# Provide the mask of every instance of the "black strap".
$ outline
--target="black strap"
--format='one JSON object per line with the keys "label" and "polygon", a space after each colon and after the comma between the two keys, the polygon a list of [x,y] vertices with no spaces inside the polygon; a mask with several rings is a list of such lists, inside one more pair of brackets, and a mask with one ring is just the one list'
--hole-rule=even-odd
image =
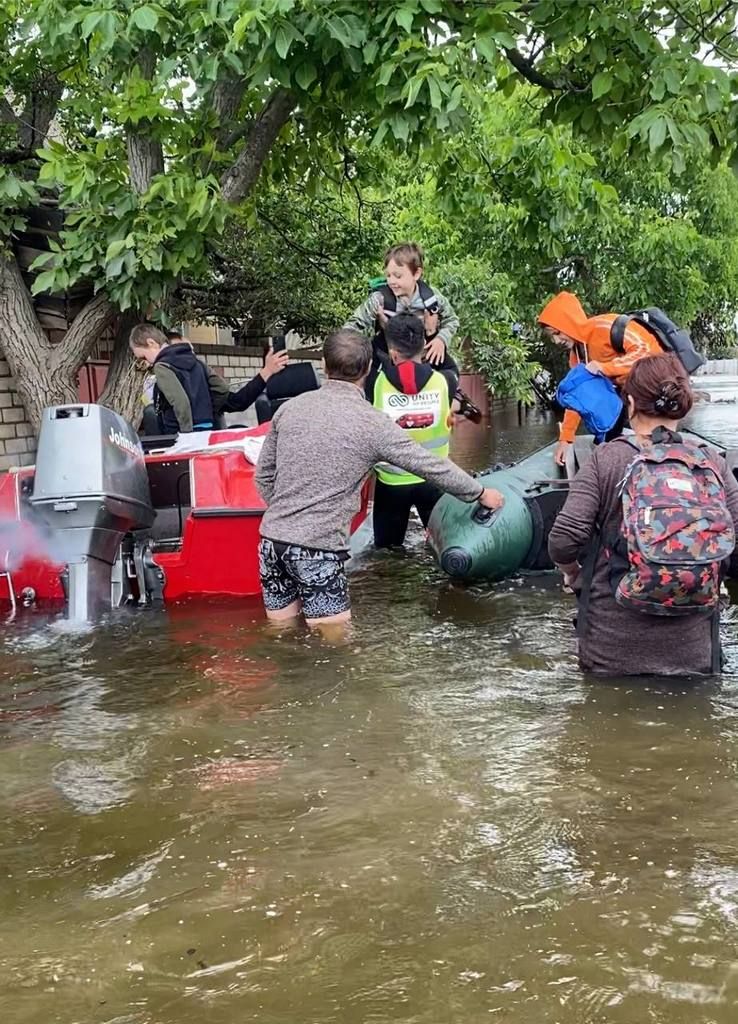
{"label": "black strap", "polygon": [[625,348],[624,343],[625,333],[628,325],[633,318],[633,314],[626,313],[618,315],[611,326],[610,335],[610,341],[613,348],[620,355],[624,354]]}
{"label": "black strap", "polygon": [[392,312],[396,311],[397,305],[397,298],[387,284],[383,284],[378,290],[383,299],[383,308],[387,311]]}
{"label": "black strap", "polygon": [[713,674],[718,674],[722,671],[723,665],[723,658],[720,637],[720,609],[718,604],[718,607],[711,617],[711,670]]}
{"label": "black strap", "polygon": [[[431,310],[434,305],[437,305],[437,298],[435,293],[425,280],[421,278],[418,282],[418,289],[419,295],[426,309]],[[391,312],[395,312],[397,308],[397,298],[387,284],[385,284],[376,289],[383,297],[383,305],[385,310]]]}
{"label": "black strap", "polygon": [[421,278],[418,282],[418,288],[420,297],[426,309],[432,312],[435,311],[434,309],[438,304],[435,293],[425,280]]}

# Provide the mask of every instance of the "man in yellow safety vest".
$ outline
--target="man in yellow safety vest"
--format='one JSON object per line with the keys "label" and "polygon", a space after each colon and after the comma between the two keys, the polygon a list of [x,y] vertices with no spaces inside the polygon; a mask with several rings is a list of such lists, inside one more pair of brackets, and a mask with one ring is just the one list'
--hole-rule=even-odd
{"label": "man in yellow safety vest", "polygon": [[[450,438],[451,408],[458,385],[458,374],[451,369],[437,370],[422,360],[425,343],[423,321],[411,313],[399,313],[389,321],[385,330],[389,356],[385,359],[374,384],[373,405],[385,413],[423,447],[442,457],[448,457]],[[380,463],[375,468],[377,478],[373,510],[374,543],[377,548],[399,547],[403,545],[411,511],[414,506],[425,527],[441,493],[435,486],[414,475],[387,463]]]}

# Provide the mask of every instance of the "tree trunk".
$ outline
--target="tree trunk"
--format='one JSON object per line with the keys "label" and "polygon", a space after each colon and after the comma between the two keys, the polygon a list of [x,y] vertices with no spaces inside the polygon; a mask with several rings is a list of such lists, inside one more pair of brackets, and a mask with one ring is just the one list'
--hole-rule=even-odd
{"label": "tree trunk", "polygon": [[143,410],[140,399],[143,385],[143,375],[139,373],[131,356],[129,344],[129,335],[132,328],[142,317],[134,311],[126,311],[119,319],[110,366],[104,390],[99,400],[101,404],[116,411],[135,426],[138,426]]}
{"label": "tree trunk", "polygon": [[0,348],[7,360],[29,420],[36,431],[40,428],[43,409],[51,405],[74,403],[78,400],[77,381],[78,373],[100,335],[108,326],[114,315],[114,308],[103,295],[95,296],[79,313],[61,341],[56,346],[50,343],[39,323],[31,299],[15,259],[0,255]]}

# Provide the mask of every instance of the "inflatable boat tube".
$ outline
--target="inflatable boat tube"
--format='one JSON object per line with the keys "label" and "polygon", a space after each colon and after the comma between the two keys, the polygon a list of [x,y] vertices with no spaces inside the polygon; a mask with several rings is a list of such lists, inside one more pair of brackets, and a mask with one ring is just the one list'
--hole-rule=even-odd
{"label": "inflatable boat tube", "polygon": [[479,475],[480,483],[498,490],[506,497],[502,509],[492,512],[475,503],[466,504],[448,495],[441,497],[433,512],[428,527],[429,542],[442,569],[452,578],[464,580],[499,580],[522,569],[540,571],[552,568],[547,552],[547,539],[552,524],[566,497],[569,479],[591,451],[592,438],[579,438],[566,471],[554,462],[555,443],[544,447],[512,466],[496,467]]}

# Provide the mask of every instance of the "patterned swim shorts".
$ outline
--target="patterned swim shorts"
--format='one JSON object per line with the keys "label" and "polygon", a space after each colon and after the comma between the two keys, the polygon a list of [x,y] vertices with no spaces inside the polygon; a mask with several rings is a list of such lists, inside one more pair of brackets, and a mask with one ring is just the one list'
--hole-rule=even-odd
{"label": "patterned swim shorts", "polygon": [[304,616],[309,619],[327,618],[350,610],[350,597],[344,565],[347,555],[340,552],[316,550],[262,538],[259,547],[259,569],[265,608],[269,611],[281,610],[297,600],[301,602]]}

